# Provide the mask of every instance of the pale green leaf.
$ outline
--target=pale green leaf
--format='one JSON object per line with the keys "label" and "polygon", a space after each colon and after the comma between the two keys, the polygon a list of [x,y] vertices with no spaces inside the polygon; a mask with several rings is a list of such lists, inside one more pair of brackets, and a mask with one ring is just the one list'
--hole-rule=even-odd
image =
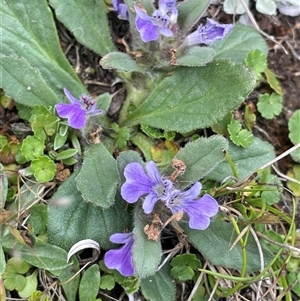
{"label": "pale green leaf", "polygon": [[288,128],[290,132],[289,134],[289,138],[292,142],[292,143],[296,145],[296,144],[300,143],[300,108],[293,113],[288,122]]}
{"label": "pale green leaf", "polygon": [[2,210],[4,208],[6,201],[8,190],[8,181],[7,177],[4,172],[3,166],[0,162],[0,210]]}
{"label": "pale green leaf", "polygon": [[276,15],[277,11],[276,12],[277,7],[276,2],[272,0],[257,0],[256,3],[256,7],[257,11],[263,14],[270,15]]}
{"label": "pale green leaf", "polygon": [[115,50],[115,47],[112,41],[108,23],[106,6],[103,0],[87,0],[83,1],[79,0],[66,0],[62,1],[56,0],[50,0],[50,5],[54,8],[57,17],[74,35],[78,41],[90,49],[102,56]]}
{"label": "pale green leaf", "polygon": [[195,46],[187,49],[182,56],[178,57],[176,61],[176,65],[183,66],[202,66],[207,64],[212,61],[213,58],[215,54],[215,50],[211,48],[207,47],[203,47]]}
{"label": "pale green leaf", "polygon": [[145,72],[145,69],[138,65],[136,61],[131,57],[128,54],[119,52],[111,52],[104,56],[100,61],[100,65],[105,69],[114,69],[118,71],[131,72]]}
{"label": "pale green leaf", "polygon": [[273,93],[270,95],[266,93],[264,94],[259,96],[257,104],[257,108],[258,110],[264,118],[268,119],[272,119],[280,114],[282,109],[282,103],[283,101],[282,96],[278,95],[277,93]]}
{"label": "pale green leaf", "polygon": [[52,14],[46,0],[34,1],[25,1],[11,0],[2,2],[0,7],[1,13],[2,37],[0,76],[0,86],[5,89],[6,94],[12,97],[17,101],[28,106],[32,106],[38,104],[49,104],[53,105],[60,101],[63,95],[62,89],[65,87],[72,87],[72,93],[82,94],[86,90],[82,84],[64,55],[61,49]]}
{"label": "pale green leaf", "polygon": [[181,67],[176,70],[173,75],[165,78],[156,86],[152,92],[138,108],[129,116],[125,122],[126,125],[144,124],[170,131],[175,131],[183,133],[196,129],[210,126],[223,117],[230,111],[238,106],[251,91],[255,85],[255,79],[254,74],[247,69],[244,65],[234,63],[227,61],[217,61],[209,64],[208,66],[191,68],[185,67]]}
{"label": "pale green leaf", "polygon": [[251,144],[253,140],[253,133],[245,129],[242,129],[242,126],[239,121],[233,118],[232,119],[230,123],[227,128],[230,135],[230,140],[231,138],[232,142],[238,146],[247,147]]}
{"label": "pale green leaf", "polygon": [[[225,0],[223,5],[224,11],[228,14],[243,14],[246,12],[245,8],[242,3],[241,1],[237,0]],[[249,5],[249,0],[244,0],[245,6],[248,7]]]}
{"label": "pale green leaf", "polygon": [[85,154],[83,164],[79,174],[76,179],[77,187],[82,194],[83,199],[87,202],[90,202],[103,208],[107,208],[114,204],[115,199],[116,189],[119,182],[119,177],[115,160],[102,143],[92,145]]}

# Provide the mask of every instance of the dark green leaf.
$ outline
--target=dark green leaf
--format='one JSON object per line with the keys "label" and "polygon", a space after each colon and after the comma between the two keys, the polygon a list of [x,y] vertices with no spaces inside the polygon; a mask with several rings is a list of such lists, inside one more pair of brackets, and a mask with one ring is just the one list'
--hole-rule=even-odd
{"label": "dark green leaf", "polygon": [[141,280],[141,288],[143,295],[147,300],[154,301],[175,301],[176,299],[175,295],[176,291],[175,283],[170,274],[170,266],[167,262],[161,269],[152,276],[146,278]]}
{"label": "dark green leaf", "polygon": [[70,178],[61,185],[53,197],[48,207],[48,223],[49,241],[67,250],[68,250],[77,242],[84,239],[92,239],[98,242],[103,249],[107,249],[113,245],[109,240],[110,235],[120,232],[122,233],[127,224],[128,216],[125,210],[125,202],[121,199],[117,198],[114,206],[108,209],[104,210],[99,207],[95,207],[92,203],[88,203],[83,200],[81,194],[76,187],[75,178],[79,172],[75,172]]}
{"label": "dark green leaf", "polygon": [[[227,140],[221,136],[214,135],[208,138],[204,138],[202,137],[193,142],[187,143],[185,147],[181,149],[176,156],[176,158],[181,160],[186,164],[186,169],[185,173],[178,178],[181,184],[181,188],[187,187],[202,178],[206,175],[221,162],[224,161],[224,155],[223,150],[227,150],[228,146]],[[167,171],[171,172],[170,167]]]}
{"label": "dark green leaf", "polygon": [[186,33],[200,18],[203,14],[207,8],[209,4],[209,0],[186,0],[188,1],[179,2],[178,9],[178,23],[181,30]]}
{"label": "dark green leaf", "polygon": [[[236,62],[244,62],[247,55],[250,51],[257,49],[263,54],[267,56],[268,54],[267,44],[260,34],[253,27],[240,24],[236,24],[234,27],[226,37],[225,39],[216,41],[209,47],[213,48],[216,52],[215,59],[229,59]],[[255,43],[252,42],[255,41]]]}
{"label": "dark green leaf", "polygon": [[1,53],[0,86],[3,87],[7,94],[12,97],[18,102],[31,106],[38,104],[49,104],[53,105],[60,101],[63,95],[62,90],[63,87],[72,87],[72,93],[81,94],[85,89],[66,58],[61,49],[53,17],[46,0],[21,2],[17,0],[10,0],[2,3],[1,8],[2,42]]}
{"label": "dark green leaf", "polygon": [[103,208],[107,208],[114,204],[116,191],[117,186],[119,182],[119,178],[115,160],[105,147],[103,144],[93,144],[85,154],[83,164],[79,174],[76,179],[77,187],[82,194],[83,199]]}
{"label": "dark green leaf", "polygon": [[141,213],[142,209],[141,206],[137,205],[135,211],[135,219],[134,238],[133,257],[133,261],[136,273],[139,278],[144,278],[154,274],[156,271],[161,259],[161,253],[162,253],[160,240],[159,239],[156,241],[148,239],[144,231],[144,228],[147,223],[143,218],[144,215]]}
{"label": "dark green leaf", "polygon": [[78,41],[90,49],[102,56],[115,50],[115,48],[111,38],[110,30],[108,24],[106,5],[103,0],[87,0],[83,1],[79,0],[66,0],[62,1],[56,0],[50,0],[50,5],[54,8],[57,17],[74,35]]}
{"label": "dark green leaf", "polygon": [[183,133],[196,129],[210,126],[223,117],[230,111],[238,106],[243,100],[246,95],[251,92],[255,85],[255,76],[244,65],[234,63],[227,61],[212,62],[208,66],[191,68],[185,67],[178,68],[173,75],[167,77],[160,82],[153,91],[146,99],[127,119],[125,123],[131,125],[140,124],[144,124],[170,131],[175,131]]}
{"label": "dark green leaf", "polygon": [[100,283],[100,275],[99,266],[95,264],[91,266],[84,272],[79,287],[79,295],[80,301],[90,301],[96,298],[99,291]]}
{"label": "dark green leaf", "polygon": [[[263,141],[258,138],[254,137],[253,141],[249,147],[245,148],[239,147],[230,142],[229,146],[228,153],[230,157],[233,162],[238,173],[238,178],[242,180],[249,176],[259,168],[270,161],[275,158],[274,150],[272,145],[267,142]],[[206,176],[209,178],[218,181],[222,181],[229,176],[233,176],[233,174],[229,164],[226,160],[217,165],[215,169]]]}
{"label": "dark green leaf", "polygon": [[[210,260],[212,264],[234,269],[241,270],[243,265],[242,250],[240,243],[237,243],[235,247],[231,250],[230,249],[237,236],[232,224],[224,222],[217,218],[212,221],[208,229],[200,231],[198,230],[190,229],[186,223],[179,223],[184,230],[188,237],[188,240],[201,252]],[[260,259],[257,246],[252,236],[250,234],[246,245],[247,259],[247,272],[254,272],[260,270]],[[264,265],[271,260],[271,256],[269,253],[265,252]]]}

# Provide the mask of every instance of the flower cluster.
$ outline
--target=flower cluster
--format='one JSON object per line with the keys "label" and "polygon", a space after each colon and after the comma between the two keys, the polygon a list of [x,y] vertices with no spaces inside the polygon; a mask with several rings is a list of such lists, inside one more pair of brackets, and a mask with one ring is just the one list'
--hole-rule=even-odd
{"label": "flower cluster", "polygon": [[[148,15],[144,8],[137,6],[133,6],[136,14],[135,21],[135,25],[141,36],[143,42],[155,41],[159,38],[159,34],[168,37],[173,36],[176,31],[176,27],[173,26],[177,24],[178,10],[176,4],[176,0],[159,0],[158,5],[158,9],[153,12],[151,16]],[[220,24],[211,19],[207,19],[206,25],[200,25],[197,30],[187,36],[180,47],[198,44],[204,44],[209,45],[215,41],[224,38],[234,26],[231,24]],[[120,18],[129,20],[128,6],[120,0],[112,0],[112,2],[114,9],[118,14]]]}
{"label": "flower cluster", "polygon": [[[217,214],[218,210],[218,203],[214,198],[207,194],[199,198],[202,186],[199,182],[194,183],[190,188],[185,191],[180,190],[175,188],[171,180],[161,175],[155,163],[151,161],[145,165],[146,172],[142,165],[136,162],[130,163],[124,168],[124,175],[126,179],[125,183],[121,186],[121,196],[129,203],[134,203],[141,199],[143,202],[143,209],[146,214],[150,214],[153,210],[155,205],[158,201],[162,201],[165,205],[173,214],[182,213],[186,213],[189,218],[189,227],[193,229],[204,230],[210,225],[210,218]],[[132,260],[132,250],[134,241],[134,237],[133,233],[122,234],[118,233],[111,236],[111,241],[117,243],[125,244],[120,250],[111,250],[106,253],[104,260],[107,267],[117,269],[122,275],[127,276],[134,274],[134,268]]]}
{"label": "flower cluster", "polygon": [[82,95],[79,100],[74,97],[65,87],[64,92],[68,99],[70,100],[71,104],[61,103],[56,104],[55,108],[58,114],[61,118],[67,118],[69,126],[73,127],[75,129],[81,129],[85,126],[86,122],[88,116],[92,116],[100,114],[103,112],[101,109],[96,109],[96,105],[95,101],[90,98],[90,97],[86,95]]}

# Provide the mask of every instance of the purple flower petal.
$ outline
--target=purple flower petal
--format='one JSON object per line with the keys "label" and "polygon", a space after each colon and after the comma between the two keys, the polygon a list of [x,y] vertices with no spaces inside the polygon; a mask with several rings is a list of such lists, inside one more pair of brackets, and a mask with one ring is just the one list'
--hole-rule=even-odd
{"label": "purple flower petal", "polygon": [[190,228],[201,230],[206,229],[209,225],[210,221],[210,217],[216,215],[218,211],[218,204],[216,200],[212,197],[206,193],[201,199],[195,199],[200,192],[201,188],[201,184],[196,182],[191,188],[184,192],[180,192],[180,190],[173,190],[171,194],[170,198],[166,203],[167,207],[171,210],[173,214],[181,212],[185,212],[189,217],[189,224]]}
{"label": "purple flower petal", "polygon": [[234,26],[231,24],[220,24],[217,22],[211,19],[207,19],[207,21],[206,25],[200,25],[197,30],[187,36],[184,42],[187,46],[189,46],[197,44],[205,44],[209,45],[213,43],[215,41],[220,39],[224,39]]}
{"label": "purple flower petal", "polygon": [[165,200],[169,198],[170,192],[172,185],[171,181],[162,177],[156,165],[152,160],[146,164],[147,175],[141,164],[134,162],[127,165],[124,170],[124,175],[126,179],[125,183],[121,186],[121,194],[124,200],[125,200],[129,203],[133,203],[137,202],[140,197],[147,195],[143,202],[143,208],[146,214],[151,213],[157,201],[161,200]]}
{"label": "purple flower petal", "polygon": [[151,192],[152,188],[152,182],[150,178],[146,174],[142,165],[134,162],[127,165],[124,170],[124,175],[127,181],[122,185],[121,190],[121,194],[123,198],[129,203],[133,203],[137,202],[140,197]]}
{"label": "purple flower petal", "polygon": [[90,98],[90,97],[86,95],[82,95],[79,100],[74,97],[65,87],[63,90],[65,94],[68,98],[72,104],[59,103],[55,105],[58,115],[62,118],[68,118],[68,125],[76,129],[82,129],[85,125],[87,116],[92,116],[100,114],[103,112],[101,109],[96,109],[95,101]]}
{"label": "purple flower petal", "polygon": [[112,0],[112,4],[114,8],[114,10],[118,13],[118,17],[121,19],[129,20],[129,16],[128,9],[127,5],[119,0]]}
{"label": "purple flower petal", "polygon": [[111,241],[117,243],[124,244],[124,246],[117,250],[111,250],[107,251],[104,257],[104,262],[106,266],[110,269],[115,269],[119,271],[123,276],[132,276],[135,272],[132,260],[132,250],[134,241],[134,237],[132,232],[130,233],[121,233],[113,234],[110,238]]}
{"label": "purple flower petal", "polygon": [[154,11],[152,17],[148,16],[146,12],[144,10],[137,6],[135,6],[136,16],[135,22],[137,30],[140,32],[142,40],[145,42],[153,41],[158,39],[159,35],[159,33],[166,36],[172,36],[173,32],[168,28],[169,21],[169,17],[166,15],[162,15],[162,13],[158,10]]}

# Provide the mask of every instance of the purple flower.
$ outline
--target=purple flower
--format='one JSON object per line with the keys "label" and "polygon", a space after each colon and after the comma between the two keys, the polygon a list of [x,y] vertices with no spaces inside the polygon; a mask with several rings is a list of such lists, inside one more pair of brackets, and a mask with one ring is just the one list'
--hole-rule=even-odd
{"label": "purple flower", "polygon": [[126,179],[125,183],[121,186],[121,194],[124,199],[129,203],[133,203],[137,202],[140,197],[147,195],[143,202],[143,208],[145,213],[148,214],[152,212],[155,205],[158,200],[166,201],[168,199],[172,185],[171,181],[162,177],[156,165],[153,161],[149,161],[151,162],[146,163],[146,168],[147,174],[146,174],[142,165],[136,162],[130,163],[125,167],[124,171],[124,175]]}
{"label": "purple flower", "polygon": [[110,269],[115,269],[119,271],[122,275],[128,277],[134,275],[135,271],[132,260],[132,251],[134,240],[134,236],[132,232],[128,233],[117,233],[110,236],[110,241],[117,244],[125,244],[122,248],[115,250],[110,250],[105,254],[104,258],[104,262],[106,266]]}
{"label": "purple flower", "polygon": [[157,10],[153,12],[152,17],[148,16],[146,12],[142,9],[135,5],[136,17],[135,21],[137,30],[140,32],[143,42],[147,42],[157,40],[159,36],[159,34],[169,37],[173,35],[173,32],[168,28],[169,22],[169,17],[166,15],[162,15],[161,11]]}
{"label": "purple flower", "polygon": [[121,0],[112,0],[112,4],[114,8],[114,10],[118,13],[118,17],[121,19],[129,20],[129,16],[128,9],[127,5]]}
{"label": "purple flower", "polygon": [[207,21],[206,25],[200,25],[196,31],[192,33],[187,36],[184,42],[185,45],[189,46],[197,44],[205,44],[209,45],[211,44],[216,40],[220,39],[224,39],[226,35],[230,32],[234,25],[230,24],[220,24],[217,22],[211,19],[207,19]]}
{"label": "purple flower", "polygon": [[169,18],[169,23],[171,24],[175,24],[177,23],[178,11],[176,5],[176,0],[159,0],[159,10],[163,16],[167,15]]}
{"label": "purple flower", "polygon": [[56,104],[56,110],[58,114],[61,118],[68,118],[68,125],[76,129],[80,129],[84,127],[86,123],[87,116],[92,116],[100,114],[103,112],[101,109],[96,109],[96,105],[95,101],[90,98],[90,97],[86,95],[82,95],[78,101],[65,87],[64,92],[67,97],[70,100],[71,104],[61,103]]}
{"label": "purple flower", "polygon": [[206,193],[201,199],[196,199],[201,191],[201,183],[197,182],[186,191],[182,192],[179,190],[173,190],[170,197],[166,202],[166,206],[171,210],[173,214],[185,211],[189,217],[189,227],[193,229],[204,230],[209,226],[210,222],[210,217],[216,215],[218,211],[218,204],[216,200],[212,197]]}

